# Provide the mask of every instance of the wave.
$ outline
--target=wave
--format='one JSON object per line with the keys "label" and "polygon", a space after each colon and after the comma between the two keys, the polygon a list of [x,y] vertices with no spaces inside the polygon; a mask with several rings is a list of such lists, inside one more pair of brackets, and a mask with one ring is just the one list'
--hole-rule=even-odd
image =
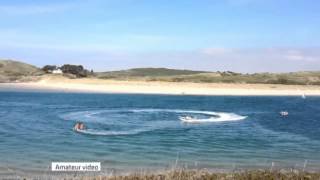
{"label": "wave", "polygon": [[24,107],[22,106],[28,107],[32,106],[33,107],[40,107],[43,105],[39,103],[35,103],[21,102],[12,102],[4,101],[0,101],[0,106],[11,107]]}

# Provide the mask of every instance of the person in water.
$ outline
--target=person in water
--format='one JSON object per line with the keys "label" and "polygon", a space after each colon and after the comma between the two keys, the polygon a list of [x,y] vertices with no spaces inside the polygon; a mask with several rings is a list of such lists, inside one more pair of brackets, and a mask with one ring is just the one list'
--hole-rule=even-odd
{"label": "person in water", "polygon": [[75,124],[74,129],[77,130],[84,130],[85,128],[84,124],[81,122],[79,122]]}

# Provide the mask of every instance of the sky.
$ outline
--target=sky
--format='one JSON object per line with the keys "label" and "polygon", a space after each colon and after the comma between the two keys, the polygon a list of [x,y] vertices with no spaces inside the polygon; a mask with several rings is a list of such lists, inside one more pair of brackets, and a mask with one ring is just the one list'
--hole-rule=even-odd
{"label": "sky", "polygon": [[98,71],[104,71],[143,67],[161,67],[213,71],[233,71],[246,73],[267,72],[313,71],[320,70],[320,1],[316,0],[151,0],[0,0],[0,59],[11,59],[18,60],[41,67],[48,64],[60,65],[65,64],[83,64],[86,68]]}

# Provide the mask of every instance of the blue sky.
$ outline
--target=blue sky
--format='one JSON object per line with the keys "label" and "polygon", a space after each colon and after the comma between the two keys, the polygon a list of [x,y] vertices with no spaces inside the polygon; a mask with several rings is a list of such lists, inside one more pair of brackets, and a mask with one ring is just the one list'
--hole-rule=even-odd
{"label": "blue sky", "polygon": [[47,64],[62,64],[67,63],[82,64],[97,71],[121,69],[136,67],[164,67],[185,69],[210,70],[215,71],[231,70],[241,72],[260,72],[267,71],[278,72],[308,70],[320,70],[320,1],[316,0],[159,0],[155,1],[143,0],[59,0],[52,1],[38,0],[9,0],[0,2],[0,58],[8,59],[16,59],[40,66]]}

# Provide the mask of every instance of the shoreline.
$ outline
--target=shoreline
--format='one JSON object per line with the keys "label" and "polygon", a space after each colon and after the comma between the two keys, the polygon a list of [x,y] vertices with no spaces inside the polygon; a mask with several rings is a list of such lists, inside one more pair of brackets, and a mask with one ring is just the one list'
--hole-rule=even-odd
{"label": "shoreline", "polygon": [[26,91],[55,92],[78,93],[106,93],[129,94],[148,94],[171,95],[196,95],[229,96],[300,96],[304,95],[309,96],[320,96],[320,86],[298,85],[263,84],[239,84],[217,83],[200,83],[178,82],[143,81],[130,81],[108,80],[92,79],[88,78],[82,79],[53,78],[43,79],[37,82],[9,83],[0,83],[0,91]]}

